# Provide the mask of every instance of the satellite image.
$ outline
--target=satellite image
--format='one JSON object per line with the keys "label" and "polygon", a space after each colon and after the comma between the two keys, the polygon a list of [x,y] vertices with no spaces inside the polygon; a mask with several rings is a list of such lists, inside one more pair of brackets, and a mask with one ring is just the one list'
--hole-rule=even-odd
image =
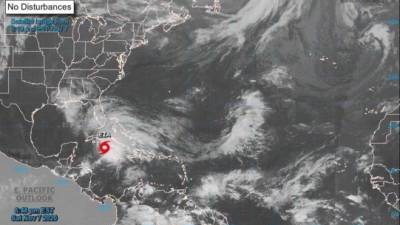
{"label": "satellite image", "polygon": [[399,133],[400,129],[399,64],[399,0],[41,0],[2,0],[0,8],[0,225],[339,225],[398,225],[400,221],[400,191]]}

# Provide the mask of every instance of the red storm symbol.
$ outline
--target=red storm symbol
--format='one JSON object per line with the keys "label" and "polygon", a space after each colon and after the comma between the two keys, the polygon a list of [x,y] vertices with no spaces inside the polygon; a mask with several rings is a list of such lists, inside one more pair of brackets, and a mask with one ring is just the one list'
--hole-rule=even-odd
{"label": "red storm symbol", "polygon": [[104,141],[100,143],[98,147],[98,149],[100,153],[100,154],[104,155],[105,154],[109,151],[110,151],[111,148],[109,144],[110,141]]}

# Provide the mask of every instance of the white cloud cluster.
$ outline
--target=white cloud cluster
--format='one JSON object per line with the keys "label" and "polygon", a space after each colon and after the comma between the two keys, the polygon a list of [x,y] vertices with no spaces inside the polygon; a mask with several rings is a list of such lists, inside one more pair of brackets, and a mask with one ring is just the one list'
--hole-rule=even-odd
{"label": "white cloud cluster", "polygon": [[201,179],[201,185],[196,188],[193,192],[193,196],[199,199],[202,203],[207,204],[211,204],[215,202],[219,198],[227,198],[236,200],[240,200],[243,196],[242,197],[242,193],[254,193],[256,184],[263,178],[263,175],[259,172],[255,170],[249,170],[243,171],[239,170],[235,170],[226,174],[220,173],[208,175]]}
{"label": "white cloud cluster", "polygon": [[[265,119],[272,110],[265,102],[261,92],[257,91],[251,92],[250,91],[243,94],[238,101],[230,110],[227,116],[227,121],[233,121],[233,125],[231,128],[227,128],[224,135],[219,142],[218,151],[224,154],[234,154],[237,152],[243,152],[246,148],[246,147],[252,143],[256,143],[258,145],[262,145],[265,140],[265,131],[261,128],[265,122]],[[252,154],[256,154],[254,151]]]}
{"label": "white cloud cluster", "polygon": [[177,210],[173,212],[167,210],[166,212],[162,213],[151,207],[146,205],[135,205],[127,209],[125,217],[121,219],[121,221],[117,224],[122,225],[183,225],[194,224],[192,218],[186,211],[182,210]]}
{"label": "white cloud cluster", "polygon": [[[221,40],[228,39],[230,44],[231,42],[236,47],[242,47],[246,39],[246,32],[261,23],[270,20],[271,24],[264,32],[258,41],[258,45],[262,50],[273,36],[273,34],[283,28],[292,21],[301,17],[308,9],[313,1],[295,0],[249,0],[245,6],[234,15],[209,29],[201,29],[197,30],[197,44],[204,44],[214,40]],[[280,18],[276,21],[271,21],[272,18]]]}

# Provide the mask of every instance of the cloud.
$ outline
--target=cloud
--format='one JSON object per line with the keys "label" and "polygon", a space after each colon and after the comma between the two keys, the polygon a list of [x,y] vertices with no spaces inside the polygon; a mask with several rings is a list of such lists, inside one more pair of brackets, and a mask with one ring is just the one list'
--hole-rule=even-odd
{"label": "cloud", "polygon": [[227,199],[240,201],[250,197],[254,205],[269,209],[273,209],[281,215],[286,220],[290,220],[295,224],[300,224],[318,222],[318,212],[323,211],[333,212],[338,214],[344,212],[339,202],[335,204],[327,197],[320,197],[310,198],[309,193],[318,192],[323,184],[325,178],[329,177],[336,165],[335,154],[320,155],[317,153],[311,153],[298,158],[295,163],[290,164],[274,174],[264,173],[255,169],[243,170],[236,170],[226,173],[220,173],[210,174],[202,177],[200,183],[190,194],[195,199],[204,205],[212,205],[223,199]]}
{"label": "cloud", "polygon": [[[299,18],[309,6],[312,1],[296,0],[265,0],[261,1],[257,0],[249,0],[245,6],[234,15],[220,23],[211,27],[211,28],[200,29],[196,31],[196,44],[199,45],[205,44],[211,41],[217,41],[226,40],[226,43],[232,44],[235,47],[241,48],[246,40],[246,33],[261,23],[269,21],[271,25],[266,28],[257,43],[259,48],[264,47],[271,39],[274,33],[285,27],[290,22]],[[277,18],[277,21],[272,21],[272,18]]]}
{"label": "cloud", "polygon": [[240,170],[235,170],[226,174],[220,173],[207,175],[201,179],[201,183],[198,187],[194,189],[192,195],[204,204],[211,204],[215,203],[219,199],[226,198],[237,200],[243,199],[242,198],[243,193],[251,193],[255,192],[255,187],[258,181],[259,181],[264,177],[261,173],[255,170],[248,170],[244,171]]}
{"label": "cloud", "polygon": [[116,224],[121,225],[185,225],[194,224],[193,220],[187,211],[181,210],[170,211],[168,210],[162,213],[151,207],[146,205],[135,205],[125,210],[125,216]]}
{"label": "cloud", "polygon": [[282,88],[293,89],[295,85],[293,80],[291,76],[290,76],[286,67],[282,66],[274,66],[270,71],[262,76],[262,81],[265,82],[270,83],[279,88]]}
{"label": "cloud", "polygon": [[381,51],[384,53],[383,54],[379,67],[383,65],[386,60],[389,56],[390,52],[392,51],[392,47],[394,42],[395,35],[386,24],[374,24],[368,29],[364,32],[359,40],[360,43],[364,45],[368,46],[377,51]]}
{"label": "cloud", "polygon": [[154,29],[155,27],[162,26],[166,32],[173,27],[183,23],[190,18],[190,16],[187,9],[182,6],[177,4],[173,1],[157,0],[153,0],[149,1],[145,0],[129,0],[107,1],[107,5],[103,1],[95,0],[81,0],[80,4],[82,8],[80,13],[84,15],[96,16],[103,15],[110,15],[124,22],[134,22],[143,27],[147,31]]}
{"label": "cloud", "polygon": [[142,170],[140,168],[134,167],[130,167],[125,170],[127,171],[124,171],[124,178],[123,183],[124,185],[128,185],[133,184],[139,180],[137,179],[144,178],[146,175],[146,173]]}
{"label": "cloud", "polygon": [[[263,145],[265,140],[266,134],[262,127],[265,122],[265,119],[273,110],[265,103],[261,92],[257,91],[248,91],[241,96],[238,102],[231,107],[226,119],[233,122],[233,127],[224,129],[224,136],[219,140],[218,153],[227,154],[234,154],[237,152],[243,152],[246,148],[248,146],[255,143],[258,146]],[[257,154],[257,152],[253,152],[249,154]]]}

